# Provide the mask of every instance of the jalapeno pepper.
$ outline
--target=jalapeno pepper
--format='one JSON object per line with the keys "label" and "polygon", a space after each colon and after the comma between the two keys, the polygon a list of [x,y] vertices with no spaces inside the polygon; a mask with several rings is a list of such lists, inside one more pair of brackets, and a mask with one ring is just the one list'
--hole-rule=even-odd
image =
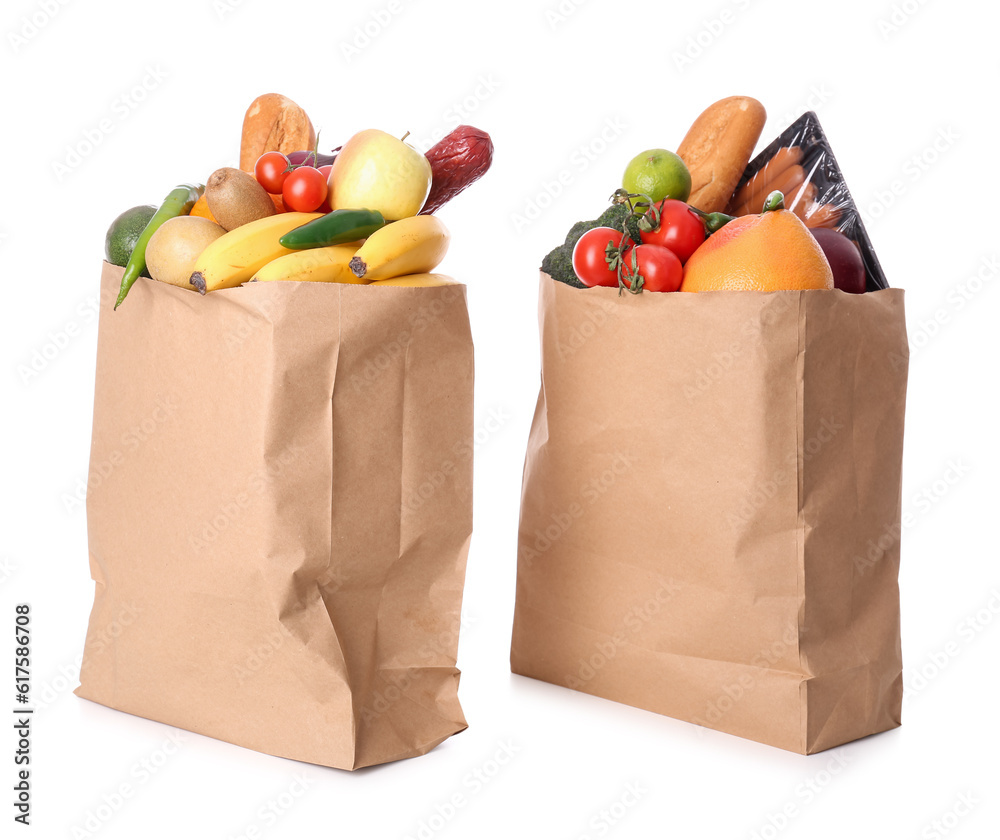
{"label": "jalapeno pepper", "polygon": [[329,213],[294,229],[282,236],[279,241],[283,247],[296,250],[347,243],[366,238],[387,224],[381,212],[364,209],[352,209],[342,208]]}
{"label": "jalapeno pepper", "polygon": [[203,193],[205,189],[203,185],[182,184],[171,191],[160,206],[140,235],[133,251],[125,267],[118,296],[114,308],[116,309],[123,301],[136,280],[146,268],[145,253],[148,242],[157,229],[167,220],[174,217],[189,214],[194,205]]}

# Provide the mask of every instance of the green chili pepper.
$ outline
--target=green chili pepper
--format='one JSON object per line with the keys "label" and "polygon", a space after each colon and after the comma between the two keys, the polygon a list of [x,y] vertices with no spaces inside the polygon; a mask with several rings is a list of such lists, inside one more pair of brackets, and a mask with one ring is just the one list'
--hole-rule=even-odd
{"label": "green chili pepper", "polygon": [[296,250],[347,243],[366,238],[387,224],[381,212],[364,209],[349,209],[343,208],[331,212],[296,228],[283,235],[278,241],[283,247]]}
{"label": "green chili pepper", "polygon": [[169,193],[140,235],[133,251],[125,267],[118,296],[114,308],[116,309],[123,301],[136,280],[146,268],[145,253],[149,240],[159,227],[170,218],[189,214],[194,205],[204,192],[204,185],[181,184]]}

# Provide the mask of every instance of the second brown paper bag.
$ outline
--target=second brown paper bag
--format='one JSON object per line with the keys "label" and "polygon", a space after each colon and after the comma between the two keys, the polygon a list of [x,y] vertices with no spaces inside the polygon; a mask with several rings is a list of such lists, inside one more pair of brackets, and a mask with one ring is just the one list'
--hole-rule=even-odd
{"label": "second brown paper bag", "polygon": [[812,753],[899,725],[902,691],[898,587],[901,456],[908,351],[901,290],[886,290],[856,296],[838,292],[734,292],[619,295],[615,288],[573,289],[542,274],[540,297],[542,385],[528,445],[524,471],[511,663],[513,671],[801,753]]}

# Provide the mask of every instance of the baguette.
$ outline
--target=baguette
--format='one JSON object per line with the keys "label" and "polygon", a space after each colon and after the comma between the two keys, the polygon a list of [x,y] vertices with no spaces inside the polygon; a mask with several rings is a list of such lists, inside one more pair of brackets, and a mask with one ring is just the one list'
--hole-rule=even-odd
{"label": "baguette", "polygon": [[260,155],[268,151],[278,151],[286,154],[294,151],[314,149],[316,139],[314,128],[306,112],[292,100],[280,94],[269,93],[257,97],[251,104],[244,117],[240,154],[240,169],[251,174]]}
{"label": "baguette", "polygon": [[692,189],[687,203],[705,212],[718,212],[726,208],[750,158],[766,122],[766,112],[761,102],[749,97],[736,96],[723,99],[710,106],[695,120],[676,152],[688,167],[692,177]]}

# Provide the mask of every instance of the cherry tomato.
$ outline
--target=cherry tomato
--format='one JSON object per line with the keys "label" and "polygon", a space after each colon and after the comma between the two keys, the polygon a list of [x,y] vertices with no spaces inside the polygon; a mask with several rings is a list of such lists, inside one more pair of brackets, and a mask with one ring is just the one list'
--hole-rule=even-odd
{"label": "cherry tomato", "polygon": [[313,212],[321,206],[327,195],[327,181],[316,168],[305,166],[300,166],[288,174],[282,187],[282,197],[286,209],[301,212]]}
{"label": "cherry tomato", "polygon": [[269,194],[281,194],[284,181],[290,173],[286,171],[290,160],[282,153],[272,150],[261,155],[256,162],[254,168],[254,174],[257,180]]}
{"label": "cherry tomato", "polygon": [[329,179],[332,168],[332,164],[328,164],[318,167],[318,171],[322,174],[328,185],[328,190],[327,195],[320,207],[318,212],[328,213],[333,211],[330,202],[331,196],[331,192],[329,189]]}
{"label": "cherry tomato", "polygon": [[642,232],[640,236],[642,243],[662,246],[670,249],[683,265],[693,252],[705,241],[706,235],[705,226],[700,217],[684,202],[672,199],[667,199],[660,203],[660,225],[656,231]]}
{"label": "cherry tomato", "polygon": [[581,236],[574,248],[572,259],[573,268],[580,280],[588,287],[601,286],[618,286],[617,269],[609,268],[607,260],[607,249],[609,244],[614,248],[620,248],[624,235],[622,231],[607,227],[597,227],[588,231]]}
{"label": "cherry tomato", "polygon": [[643,278],[642,290],[653,292],[673,292],[680,288],[683,277],[683,270],[680,260],[669,248],[651,244],[642,244],[628,249],[623,255],[623,281],[627,288],[631,286],[635,273]]}

